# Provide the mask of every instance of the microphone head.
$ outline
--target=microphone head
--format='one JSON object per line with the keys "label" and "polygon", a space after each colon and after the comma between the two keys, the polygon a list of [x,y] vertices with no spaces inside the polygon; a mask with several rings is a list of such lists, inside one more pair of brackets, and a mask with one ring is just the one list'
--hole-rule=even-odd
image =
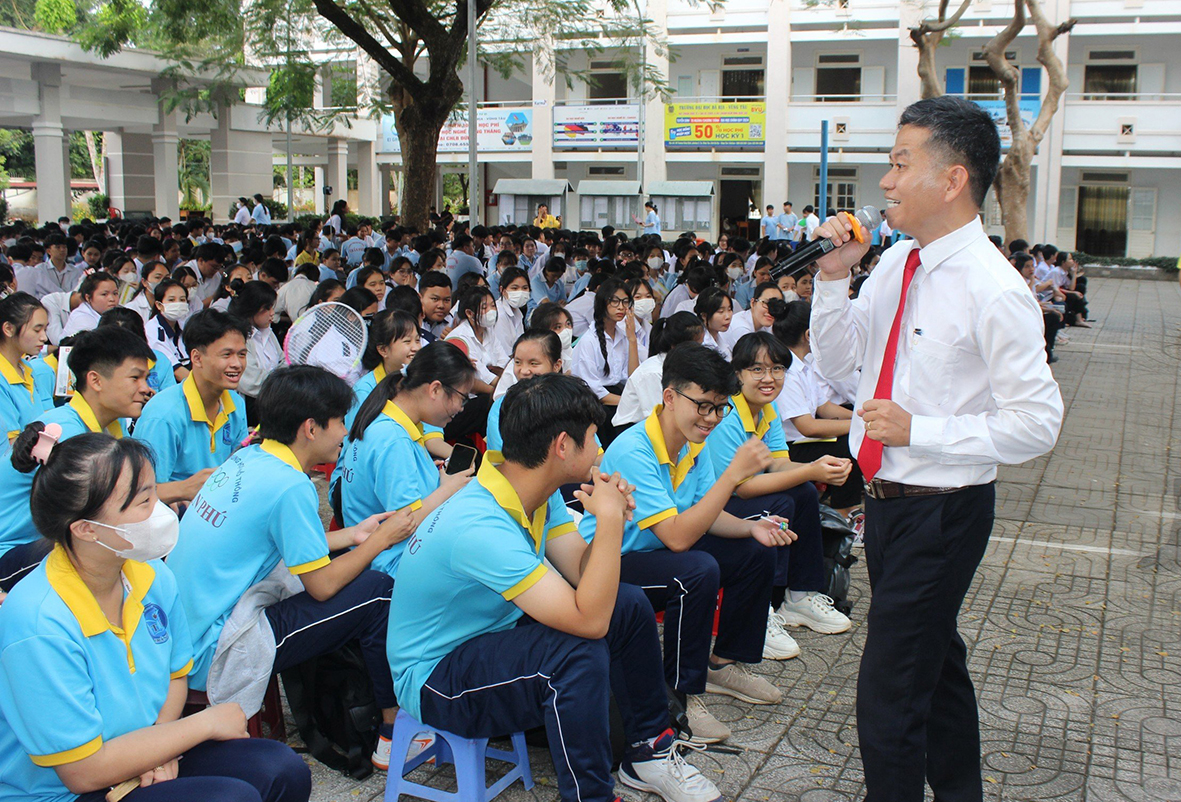
{"label": "microphone head", "polygon": [[856,212],[855,216],[861,224],[871,231],[879,227],[882,222],[882,216],[878,209],[871,205],[867,205]]}

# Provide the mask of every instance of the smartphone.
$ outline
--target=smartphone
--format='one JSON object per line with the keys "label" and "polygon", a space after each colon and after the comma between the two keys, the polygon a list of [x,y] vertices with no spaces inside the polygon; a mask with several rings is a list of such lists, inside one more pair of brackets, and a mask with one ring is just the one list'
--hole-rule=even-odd
{"label": "smartphone", "polygon": [[453,446],[452,454],[447,462],[446,469],[446,474],[450,475],[464,472],[473,464],[477,454],[476,448],[461,444],[457,444]]}

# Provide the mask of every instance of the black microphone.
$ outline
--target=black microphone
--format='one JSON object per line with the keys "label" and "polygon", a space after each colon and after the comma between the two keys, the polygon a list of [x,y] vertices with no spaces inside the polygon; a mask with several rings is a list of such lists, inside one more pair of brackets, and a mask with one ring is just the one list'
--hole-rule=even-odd
{"label": "black microphone", "polygon": [[[816,260],[836,247],[829,238],[819,238],[801,246],[780,260],[771,270],[772,279],[777,280],[785,274],[794,272]],[[880,225],[882,221],[881,213],[874,207],[867,205],[852,215],[846,212],[841,212],[853,225],[853,238],[862,243],[868,241],[869,233]]]}

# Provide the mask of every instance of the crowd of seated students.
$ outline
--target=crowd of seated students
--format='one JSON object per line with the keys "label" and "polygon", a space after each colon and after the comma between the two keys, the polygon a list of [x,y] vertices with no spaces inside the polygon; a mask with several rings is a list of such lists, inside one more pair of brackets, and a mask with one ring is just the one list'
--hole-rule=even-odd
{"label": "crowd of seated students", "polygon": [[[827,503],[860,530],[861,476],[847,443],[856,378],[827,382],[810,354],[811,269],[775,270],[800,238],[702,240],[513,226],[471,228],[447,218],[423,233],[392,222],[378,230],[341,208],[327,226],[257,222],[215,226],[204,220],[0,227],[0,415],[11,450],[0,464],[0,660],[0,800],[99,800],[110,786],[137,778],[130,800],[306,800],[310,791],[306,765],[281,744],[243,739],[273,674],[357,640],[383,717],[373,763],[388,769],[392,726],[399,705],[428,725],[476,738],[545,725],[563,800],[613,800],[607,698],[615,694],[628,744],[618,781],[676,802],[713,802],[718,789],[683,759],[681,735],[698,743],[723,742],[731,732],[709,709],[711,693],[754,705],[778,705],[783,692],[752,666],[801,654],[789,627],[836,635],[852,625],[825,594],[820,506]],[[369,322],[368,346],[354,374],[343,378],[309,366],[284,366],[282,335],[310,306],[348,304]],[[1014,242],[1013,262],[1045,309],[1049,358],[1059,325],[1086,325],[1085,278],[1068,253]],[[312,469],[335,462],[327,493],[338,528],[326,532]],[[456,443],[479,449],[478,468],[446,473]],[[214,704],[203,714],[180,717],[188,689],[205,691]],[[875,247],[857,267],[852,293],[870,278],[880,252]],[[685,711],[690,733],[672,730],[669,696]]]}
{"label": "crowd of seated students", "polygon": [[1025,280],[1043,313],[1047,361],[1052,364],[1058,360],[1054,347],[1068,345],[1070,340],[1063,330],[1067,327],[1091,328],[1086,297],[1087,279],[1085,272],[1070,252],[1060,251],[1052,244],[1036,244],[1031,247],[1027,241],[1018,238],[1004,245],[998,237],[992,237],[994,244],[1002,251]]}

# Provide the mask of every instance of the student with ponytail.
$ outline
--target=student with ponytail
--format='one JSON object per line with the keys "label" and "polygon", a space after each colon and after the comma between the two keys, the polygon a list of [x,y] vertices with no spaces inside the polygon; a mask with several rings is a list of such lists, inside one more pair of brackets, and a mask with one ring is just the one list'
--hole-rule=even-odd
{"label": "student with ponytail", "polygon": [[48,313],[39,301],[29,293],[17,292],[0,301],[0,378],[0,429],[10,441],[15,438],[22,428],[53,405],[54,374],[43,363],[29,364],[25,357],[35,357],[47,340]]}
{"label": "student with ponytail", "polygon": [[285,743],[247,738],[245,714],[236,703],[217,705],[182,719],[193,660],[192,642],[173,573],[161,560],[177,542],[177,516],[158,498],[149,448],[137,441],[89,433],[55,444],[54,427],[37,423],[14,458],[26,472],[42,461],[31,490],[31,517],[51,553],[5,600],[0,629],[0,800],[50,799],[101,802],[111,787],[132,779],[139,782],[130,799],[145,802],[247,802],[306,802],[310,794],[310,771]]}
{"label": "student with ponytail", "polygon": [[[405,372],[388,375],[362,403],[341,452],[340,521],[347,527],[373,514],[393,510],[410,510],[414,527],[469,481],[472,469],[451,476],[441,472],[425,445],[423,423],[444,427],[461,411],[474,380],[475,370],[463,352],[450,343],[435,342],[419,351]],[[394,576],[402,551],[402,544],[396,544],[375,557],[371,567]]]}
{"label": "student with ponytail", "polygon": [[[639,326],[633,311],[633,296],[623,281],[613,277],[603,281],[595,293],[593,329],[580,339],[574,350],[573,375],[583,379],[607,409],[608,419],[614,415],[627,379],[647,356],[648,348],[639,341]],[[601,431],[603,442],[609,444],[616,434],[612,423],[606,423]]]}
{"label": "student with ponytail", "polygon": [[114,328],[78,335],[68,358],[69,367],[77,379],[77,390],[68,404],[47,410],[25,428],[14,442],[11,459],[0,459],[0,590],[9,590],[49,551],[38,534],[31,517],[29,501],[36,466],[28,457],[42,428],[50,424],[60,427],[59,442],[89,432],[105,432],[119,438],[125,433],[120,419],[138,418],[150,393],[146,379],[152,351],[142,339],[129,331]]}

